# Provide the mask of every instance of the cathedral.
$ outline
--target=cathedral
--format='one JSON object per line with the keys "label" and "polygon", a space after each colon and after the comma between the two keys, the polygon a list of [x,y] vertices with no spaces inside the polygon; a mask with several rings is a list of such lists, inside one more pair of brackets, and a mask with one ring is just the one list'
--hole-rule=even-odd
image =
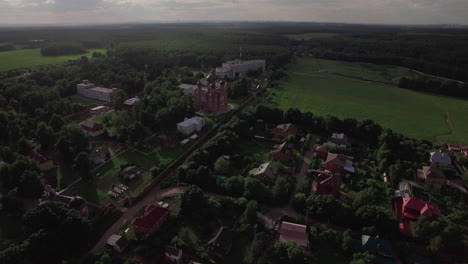
{"label": "cathedral", "polygon": [[206,78],[206,87],[205,84],[205,80],[197,82],[197,87],[194,94],[195,105],[198,111],[208,114],[214,114],[224,112],[229,109],[227,91],[226,82],[223,80],[217,82],[215,78],[211,75]]}

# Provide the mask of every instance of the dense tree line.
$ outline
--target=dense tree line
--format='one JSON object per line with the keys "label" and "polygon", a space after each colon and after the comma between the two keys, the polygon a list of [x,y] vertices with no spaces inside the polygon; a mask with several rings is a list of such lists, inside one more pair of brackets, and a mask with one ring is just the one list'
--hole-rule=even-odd
{"label": "dense tree line", "polygon": [[86,51],[81,44],[72,42],[62,43],[58,43],[52,42],[44,45],[41,49],[41,54],[44,56],[59,56],[77,54],[81,54],[86,53]]}
{"label": "dense tree line", "polygon": [[430,93],[438,94],[455,97],[468,98],[468,83],[461,83],[453,81],[441,81],[436,79],[414,78],[410,78],[404,77],[400,79],[398,86],[401,88]]}

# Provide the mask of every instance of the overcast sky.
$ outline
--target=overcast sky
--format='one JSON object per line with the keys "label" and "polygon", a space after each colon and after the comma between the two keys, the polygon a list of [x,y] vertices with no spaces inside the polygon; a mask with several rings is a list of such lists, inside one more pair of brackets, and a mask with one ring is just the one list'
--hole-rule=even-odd
{"label": "overcast sky", "polygon": [[468,0],[0,0],[0,24],[79,24],[102,23],[178,21],[218,21],[229,20],[250,21],[259,20],[335,22],[361,23],[398,24],[468,24]]}

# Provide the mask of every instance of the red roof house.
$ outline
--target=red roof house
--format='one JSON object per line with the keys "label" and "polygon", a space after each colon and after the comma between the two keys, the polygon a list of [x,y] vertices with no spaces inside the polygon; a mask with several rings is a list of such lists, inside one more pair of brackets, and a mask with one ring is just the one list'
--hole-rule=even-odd
{"label": "red roof house", "polygon": [[166,221],[169,215],[169,209],[161,206],[152,204],[146,207],[144,215],[136,218],[132,221],[133,229],[134,227],[134,232],[138,235],[142,235],[146,234],[149,235],[153,234],[161,228],[161,227]]}
{"label": "red roof house", "polygon": [[337,176],[332,175],[320,174],[317,179],[312,185],[312,192],[318,195],[332,195],[337,198],[340,196],[341,178]]}
{"label": "red roof house", "polygon": [[409,220],[417,221],[420,216],[423,215],[429,218],[435,218],[441,215],[440,211],[437,205],[433,203],[415,199],[416,198],[403,198],[402,211],[402,217],[406,218]]}
{"label": "red roof house", "polygon": [[102,135],[100,134],[104,133],[104,129],[103,125],[97,122],[90,120],[86,120],[80,123],[82,130],[86,135],[94,137],[95,136]]}
{"label": "red roof house", "polygon": [[297,129],[293,124],[287,123],[289,124],[281,124],[276,127],[273,131],[273,140],[277,141],[282,142],[286,140],[288,136],[293,135],[294,135],[297,133]]}
{"label": "red roof house", "polygon": [[352,161],[346,156],[342,154],[330,153],[328,153],[327,158],[323,165],[327,170],[333,173],[342,173],[347,172],[354,173],[354,168],[352,164]]}
{"label": "red roof house", "polygon": [[279,240],[283,242],[289,241],[293,241],[295,242],[300,246],[301,246],[306,249],[310,246],[309,245],[307,230],[307,226],[294,223],[292,223],[283,221],[279,230]]}
{"label": "red roof house", "polygon": [[322,145],[316,147],[315,152],[317,157],[323,159],[321,160],[326,160],[328,153],[328,148],[326,146]]}
{"label": "red roof house", "polygon": [[277,146],[275,146],[275,148],[269,152],[270,157],[274,160],[280,160],[278,161],[288,162],[293,159],[295,155],[294,150],[290,147],[288,146],[287,142],[285,142]]}

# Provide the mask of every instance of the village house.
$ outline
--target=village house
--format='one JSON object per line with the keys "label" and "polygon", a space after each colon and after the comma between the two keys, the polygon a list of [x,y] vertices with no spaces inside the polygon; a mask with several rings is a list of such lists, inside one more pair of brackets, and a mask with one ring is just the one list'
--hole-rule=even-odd
{"label": "village house", "polygon": [[347,146],[348,144],[348,140],[347,136],[343,133],[333,133],[330,139],[330,142],[339,146]]}
{"label": "village house", "polygon": [[395,190],[394,194],[394,198],[400,197],[403,198],[412,198],[413,196],[412,192],[412,188],[410,184],[407,182],[402,182],[404,181],[400,182],[397,190]]}
{"label": "village house", "polygon": [[379,238],[379,236],[375,236],[362,235],[361,238],[361,250],[366,251],[368,251],[378,255],[379,256],[387,258],[393,258],[394,255],[392,246],[391,245],[390,241],[383,239]]}
{"label": "village house", "polygon": [[309,248],[309,243],[307,230],[307,226],[289,222],[283,221],[279,230],[279,241],[283,242],[292,241],[302,247],[307,251]]}
{"label": "village house", "polygon": [[105,132],[104,127],[103,125],[99,123],[92,120],[86,120],[80,123],[80,125],[83,132],[83,133],[89,136],[94,137],[98,136],[104,133]]}
{"label": "village house", "polygon": [[87,201],[81,197],[76,195],[72,196],[68,196],[57,193],[56,192],[54,188],[53,189],[51,185],[45,185],[44,188],[43,194],[39,200],[41,203],[44,202],[51,201],[60,202],[65,204],[76,211],[82,218],[87,218],[89,215],[88,207],[87,206]]}
{"label": "village house", "polygon": [[110,157],[110,153],[109,149],[105,146],[100,146],[102,147],[96,147],[91,150],[88,156],[89,160],[95,164],[95,165],[105,163]]}
{"label": "village house", "polygon": [[201,131],[205,124],[205,119],[202,117],[196,116],[189,119],[185,117],[184,121],[177,124],[177,130],[182,134],[187,136],[190,135],[196,131]]}
{"label": "village house", "polygon": [[138,96],[134,96],[136,97],[130,98],[128,99],[123,102],[123,109],[128,111],[132,111],[135,104],[139,102],[140,100]]}
{"label": "village house", "polygon": [[353,163],[350,158],[342,154],[330,153],[328,153],[327,158],[323,163],[322,165],[329,171],[333,173],[346,173],[344,172],[354,173],[354,170]]}
{"label": "village house", "polygon": [[295,153],[293,149],[289,146],[287,142],[282,143],[282,144],[275,146],[275,148],[269,152],[269,154],[271,159],[280,161],[284,162],[288,162],[292,160],[295,156]]}
{"label": "village house", "polygon": [[427,185],[432,186],[440,186],[444,184],[445,182],[445,177],[444,173],[442,169],[431,166],[425,166],[417,171],[417,175],[419,180],[425,182]]}
{"label": "village house", "polygon": [[274,141],[283,142],[291,135],[296,135],[297,131],[297,129],[293,124],[289,123],[287,124],[281,124],[276,127],[273,131],[273,139]]}
{"label": "village house", "polygon": [[339,198],[340,194],[341,182],[341,178],[335,175],[319,174],[317,178],[312,184],[312,193],[314,193],[317,195],[331,195],[335,197],[335,198]]}
{"label": "village house", "polygon": [[441,151],[437,151],[435,152],[431,152],[430,155],[430,161],[432,164],[433,165],[446,166],[450,166],[451,164],[451,159],[448,153],[445,153]]}
{"label": "village house", "polygon": [[113,248],[116,252],[121,253],[125,250],[128,246],[129,241],[123,236],[112,234],[108,239],[106,244]]}
{"label": "village house", "polygon": [[151,204],[146,207],[144,215],[138,217],[133,219],[132,223],[134,230],[135,234],[140,235],[151,235],[158,231],[166,221],[169,215],[169,209],[158,205]]}
{"label": "village house", "polygon": [[222,258],[228,254],[231,249],[232,245],[232,240],[233,236],[231,230],[223,226],[218,231],[212,239],[211,238],[207,244],[207,245],[211,252],[217,256],[221,258]]}
{"label": "village house", "polygon": [[315,152],[316,157],[317,157],[323,160],[326,160],[328,153],[328,149],[327,147],[323,145],[320,145],[316,147]]}
{"label": "village house", "polygon": [[131,180],[141,175],[143,171],[139,168],[136,166],[131,166],[124,168],[122,171],[122,175],[124,180]]}
{"label": "village house", "polygon": [[43,172],[48,171],[56,167],[54,161],[46,155],[44,153],[38,152],[31,152],[28,156],[28,158],[32,160],[37,166],[39,169],[39,170]]}
{"label": "village house", "polygon": [[278,170],[272,163],[273,162],[262,163],[258,168],[252,169],[248,174],[258,179],[267,184],[273,184],[276,179]]}
{"label": "village house", "polygon": [[179,249],[172,247],[166,247],[165,253],[165,257],[166,255],[168,261],[167,262],[175,264],[181,264],[183,259],[183,251],[180,249]]}

